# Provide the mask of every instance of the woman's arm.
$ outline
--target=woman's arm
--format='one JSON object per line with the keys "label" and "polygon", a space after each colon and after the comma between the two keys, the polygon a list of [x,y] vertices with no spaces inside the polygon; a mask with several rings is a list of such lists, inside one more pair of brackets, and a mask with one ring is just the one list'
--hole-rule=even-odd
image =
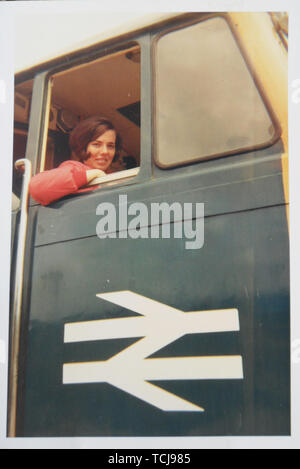
{"label": "woman's arm", "polygon": [[63,163],[57,168],[47,171],[38,174],[31,179],[29,187],[30,195],[38,202],[43,205],[47,205],[54,201],[59,199],[69,194],[75,193],[94,178],[106,174],[99,170],[90,170],[83,163],[70,160]]}
{"label": "woman's arm", "polygon": [[93,179],[104,176],[107,174],[103,171],[98,169],[91,169],[86,171],[87,181],[87,183],[91,182]]}

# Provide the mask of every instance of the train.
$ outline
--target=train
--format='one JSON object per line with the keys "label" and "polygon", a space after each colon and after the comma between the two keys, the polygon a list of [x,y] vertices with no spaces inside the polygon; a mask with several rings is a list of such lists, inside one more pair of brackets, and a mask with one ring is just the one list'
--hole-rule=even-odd
{"label": "train", "polygon": [[[15,76],[14,159],[11,255],[10,330],[7,431],[9,437],[103,437],[290,436],[290,316],[287,68],[288,64],[288,18],[286,12],[191,12],[141,16],[136,23],[99,31],[81,46],[75,38],[64,54],[53,50],[50,56],[18,71]],[[28,189],[32,176],[57,167],[71,156],[68,144],[70,132],[82,119],[98,114],[110,117],[122,137],[122,150],[110,173],[97,180],[98,187],[87,192],[70,194],[45,206],[31,198]]]}

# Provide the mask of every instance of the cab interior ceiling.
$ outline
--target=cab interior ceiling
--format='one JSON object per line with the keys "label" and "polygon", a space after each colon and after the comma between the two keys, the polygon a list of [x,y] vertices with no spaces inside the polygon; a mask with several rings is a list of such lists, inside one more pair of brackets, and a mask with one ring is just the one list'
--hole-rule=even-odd
{"label": "cab interior ceiling", "polygon": [[[106,116],[112,121],[119,132],[122,140],[122,146],[126,154],[134,157],[139,163],[140,145],[140,138],[139,117],[135,114],[139,111],[140,95],[140,80],[139,45],[121,52],[99,58],[93,62],[85,63],[56,74],[52,77],[51,108],[62,109],[72,113],[77,117],[83,118],[94,115]],[[17,85],[16,91],[24,96],[30,96],[32,89],[32,81]],[[135,115],[130,116],[130,109]],[[124,109],[129,111],[124,113]]]}

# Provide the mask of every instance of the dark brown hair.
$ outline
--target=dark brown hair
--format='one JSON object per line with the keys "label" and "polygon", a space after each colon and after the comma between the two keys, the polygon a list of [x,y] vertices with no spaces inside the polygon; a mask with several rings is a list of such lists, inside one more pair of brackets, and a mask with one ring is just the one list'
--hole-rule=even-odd
{"label": "dark brown hair", "polygon": [[111,121],[104,117],[93,116],[88,118],[81,121],[72,131],[69,138],[69,143],[73,159],[79,161],[83,162],[90,156],[87,152],[87,147],[90,142],[95,140],[104,133],[108,130],[114,130],[116,133],[116,151],[113,162],[118,158],[121,148],[121,139],[119,135]]}

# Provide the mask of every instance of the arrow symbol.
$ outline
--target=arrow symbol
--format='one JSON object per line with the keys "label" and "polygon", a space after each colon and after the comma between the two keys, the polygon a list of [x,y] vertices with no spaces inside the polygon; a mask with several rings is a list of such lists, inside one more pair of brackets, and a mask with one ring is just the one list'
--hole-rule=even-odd
{"label": "arrow symbol", "polygon": [[97,294],[100,298],[126,308],[142,315],[137,317],[91,321],[65,324],[64,343],[131,337],[144,337],[108,360],[84,363],[69,363],[63,365],[63,383],[67,384],[99,382],[106,382],[127,392],[165,411],[204,411],[204,409],[158,387],[147,381],[164,380],[235,379],[243,379],[242,356],[194,357],[158,358],[152,359],[147,357],[186,334],[233,331],[239,330],[238,309],[185,312],[129,291],[122,291],[105,294]]}

